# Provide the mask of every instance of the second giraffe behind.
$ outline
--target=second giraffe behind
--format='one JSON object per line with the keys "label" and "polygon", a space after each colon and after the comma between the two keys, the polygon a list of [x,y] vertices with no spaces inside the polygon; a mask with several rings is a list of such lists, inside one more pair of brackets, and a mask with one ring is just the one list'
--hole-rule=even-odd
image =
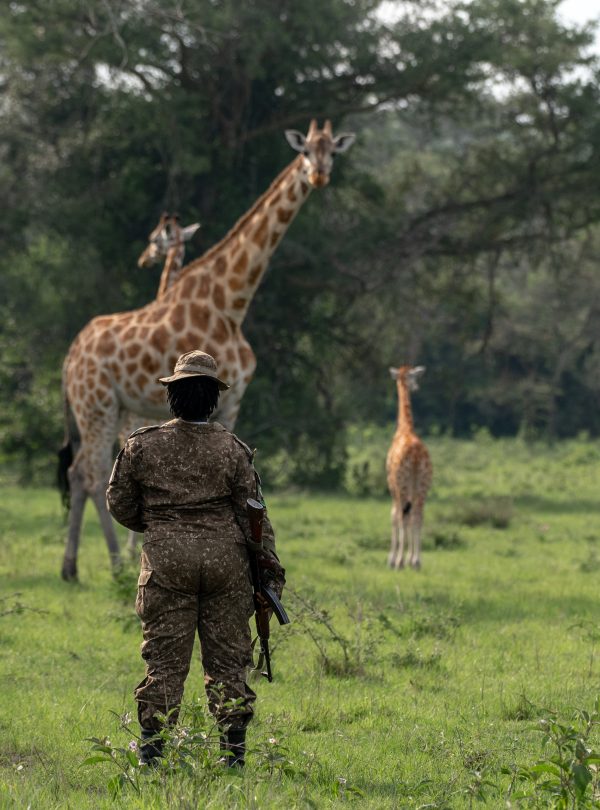
{"label": "second giraffe behind", "polygon": [[421,565],[421,533],[425,500],[432,481],[432,464],[426,447],[414,430],[410,397],[410,391],[418,390],[418,378],[425,372],[425,367],[404,365],[399,368],[390,368],[391,377],[396,380],[398,392],[398,413],[397,428],[387,455],[386,466],[388,487],[393,501],[391,516],[392,525],[391,544],[388,560],[389,567],[400,569],[405,566],[405,550],[408,545],[408,558],[410,566],[418,570]]}
{"label": "second giraffe behind", "polygon": [[182,269],[185,252],[185,242],[189,241],[200,227],[199,222],[182,228],[179,221],[179,215],[164,212],[161,216],[158,224],[150,234],[148,240],[148,245],[138,259],[138,267],[143,268],[151,267],[163,259],[165,259],[164,267],[161,276],[156,300],[161,300],[179,277]]}

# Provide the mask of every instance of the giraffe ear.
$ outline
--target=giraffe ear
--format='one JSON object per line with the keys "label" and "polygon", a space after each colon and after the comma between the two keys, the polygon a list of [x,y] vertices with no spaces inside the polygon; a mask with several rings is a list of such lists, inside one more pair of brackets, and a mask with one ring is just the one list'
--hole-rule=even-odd
{"label": "giraffe ear", "polygon": [[393,367],[389,367],[389,372],[392,379],[397,380],[399,375],[399,369]]}
{"label": "giraffe ear", "polygon": [[302,152],[306,147],[306,139],[303,134],[296,130],[285,130],[285,136],[288,142],[293,149],[297,151]]}
{"label": "giraffe ear", "polygon": [[195,223],[181,229],[181,236],[184,241],[188,241],[193,237],[197,230],[201,227],[199,223]]}
{"label": "giraffe ear", "polygon": [[333,139],[333,153],[342,153],[347,151],[354,142],[356,137],[355,133],[341,133]]}
{"label": "giraffe ear", "polygon": [[408,373],[408,383],[410,391],[417,391],[419,387],[419,379],[425,371],[425,366],[417,366],[411,368]]}

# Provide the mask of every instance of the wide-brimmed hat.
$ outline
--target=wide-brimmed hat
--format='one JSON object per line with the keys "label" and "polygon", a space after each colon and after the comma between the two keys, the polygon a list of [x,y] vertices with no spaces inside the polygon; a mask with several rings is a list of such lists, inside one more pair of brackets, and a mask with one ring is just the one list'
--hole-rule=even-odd
{"label": "wide-brimmed hat", "polygon": [[165,385],[180,379],[198,376],[209,377],[216,380],[220,390],[226,390],[230,386],[219,378],[217,372],[217,365],[215,360],[211,355],[200,350],[194,350],[181,355],[176,362],[173,375],[159,379],[158,381]]}

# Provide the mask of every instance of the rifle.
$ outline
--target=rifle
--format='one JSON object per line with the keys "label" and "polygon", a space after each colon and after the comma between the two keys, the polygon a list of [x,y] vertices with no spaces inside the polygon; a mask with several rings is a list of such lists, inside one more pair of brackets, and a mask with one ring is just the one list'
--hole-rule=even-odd
{"label": "rifle", "polygon": [[263,550],[262,533],[262,528],[265,509],[263,505],[250,497],[247,501],[247,512],[250,524],[251,539],[248,543],[250,565],[253,585],[256,627],[260,646],[259,658],[254,671],[261,671],[264,662],[266,670],[261,673],[269,682],[273,681],[269,648],[270,626],[269,628],[270,610],[274,613],[281,625],[290,623],[289,618],[276,593],[268,586],[261,582],[258,554]]}

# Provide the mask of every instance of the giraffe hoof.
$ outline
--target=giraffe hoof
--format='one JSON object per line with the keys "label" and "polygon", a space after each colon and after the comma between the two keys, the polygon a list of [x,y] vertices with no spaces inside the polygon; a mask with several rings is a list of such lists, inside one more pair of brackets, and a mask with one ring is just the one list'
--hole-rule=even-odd
{"label": "giraffe hoof", "polygon": [[61,576],[64,581],[69,582],[77,582],[78,578],[77,565],[75,560],[65,559],[62,566],[61,572]]}
{"label": "giraffe hoof", "polygon": [[411,566],[414,570],[418,570],[417,571],[421,569],[421,562],[418,560],[413,560],[415,561],[411,561]]}

